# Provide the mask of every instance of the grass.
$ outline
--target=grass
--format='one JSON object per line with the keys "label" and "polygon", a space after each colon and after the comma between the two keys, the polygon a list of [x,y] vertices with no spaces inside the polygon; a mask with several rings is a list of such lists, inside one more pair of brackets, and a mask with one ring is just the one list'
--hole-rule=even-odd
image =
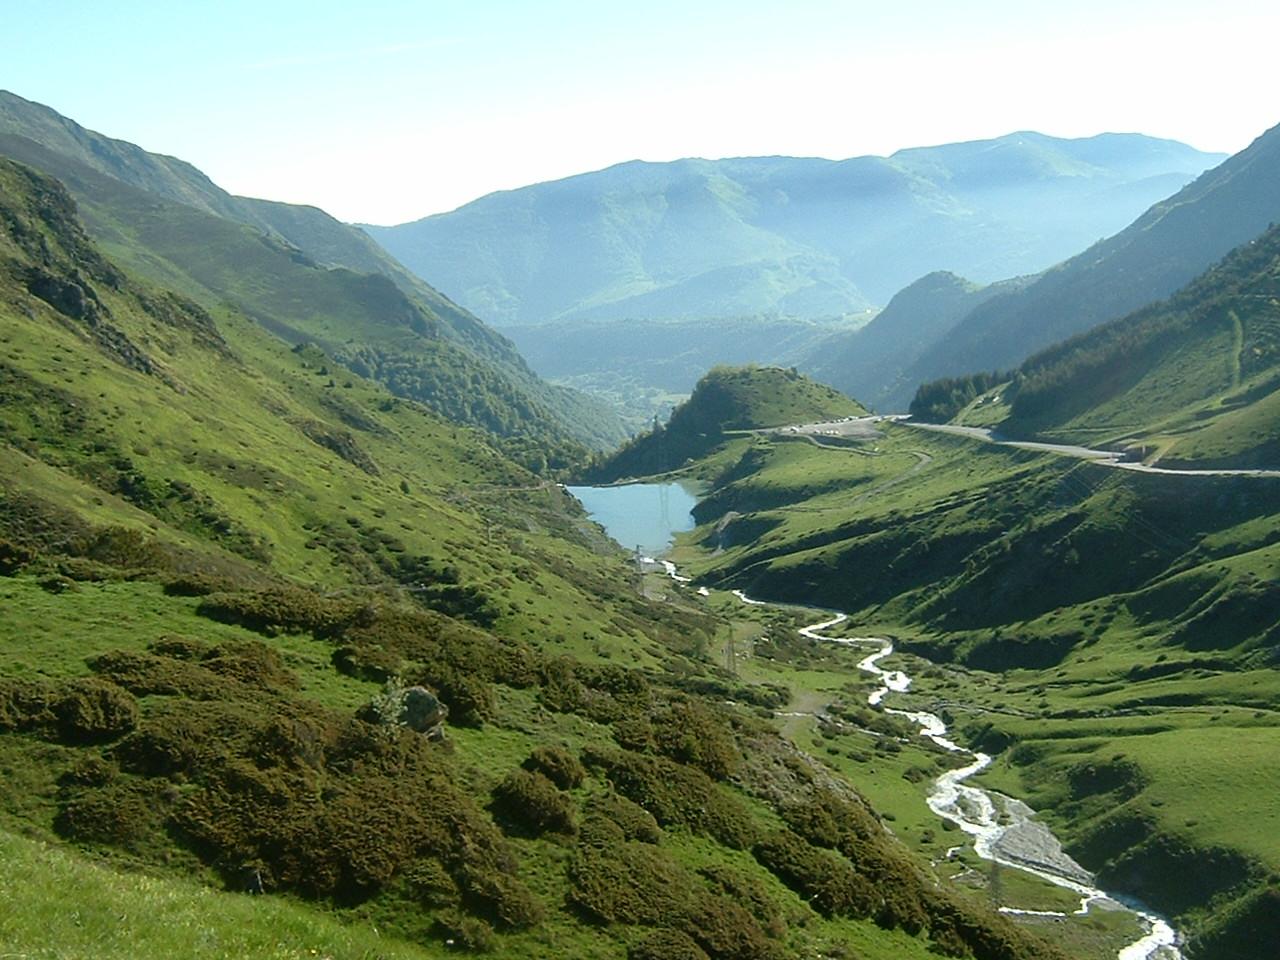
{"label": "grass", "polygon": [[[888,425],[864,457],[797,443],[744,439],[718,454],[718,466],[695,465],[705,479],[722,476],[698,509],[702,527],[682,537],[675,556],[701,583],[744,587],[752,594],[852,611],[861,632],[895,637],[902,646],[951,663],[905,667],[918,682],[894,703],[951,711],[954,730],[1003,754],[982,782],[1030,801],[1083,861],[1112,881],[1178,913],[1192,935],[1214,914],[1207,901],[1227,885],[1280,871],[1272,826],[1280,812],[1273,756],[1280,733],[1280,681],[1269,659],[1274,621],[1259,586],[1280,576],[1272,487],[1263,481],[1154,484],[1078,462],[927,435]],[[868,752],[865,733],[822,734],[813,719],[780,720],[789,735],[861,787],[904,841],[934,859],[951,844],[923,803],[924,788],[902,778],[911,767],[927,767],[932,758],[912,745],[889,757]],[[865,696],[865,682],[851,676],[853,656],[835,652],[778,663],[740,657],[739,677],[782,682],[792,690],[791,709],[813,712],[842,697]],[[1134,794],[1074,794],[1064,785],[1081,765],[1122,761],[1138,770]],[[1083,955],[1106,955],[1120,935],[1108,917],[1092,917],[1068,943]],[[1097,847],[1109,814],[1138,814],[1154,825],[1147,840],[1118,840]],[[725,601],[720,611],[744,621],[734,639],[743,650],[767,628],[767,612]],[[1201,882],[1191,866],[1199,855],[1244,867]],[[1015,881],[1028,905],[1056,903],[1062,895],[1031,881]]]}
{"label": "grass", "polygon": [[[425,960],[446,955],[446,951],[402,942],[362,925],[347,926],[336,917],[284,897],[223,893],[194,882],[101,865],[64,847],[0,830],[0,856],[7,868],[0,872],[0,939],[9,957],[27,960],[75,960],[81,958],[132,960],[139,957],[266,958],[273,960],[377,960]],[[67,891],[75,891],[75,903],[68,903]]]}

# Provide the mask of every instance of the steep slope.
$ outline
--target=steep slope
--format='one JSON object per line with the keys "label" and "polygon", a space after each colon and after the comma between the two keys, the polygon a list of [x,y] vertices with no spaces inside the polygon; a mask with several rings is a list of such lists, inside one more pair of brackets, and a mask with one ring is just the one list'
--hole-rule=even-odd
{"label": "steep slope", "polygon": [[1227,466],[1265,466],[1280,462],[1280,229],[1272,228],[1167,300],[1132,315],[1104,325],[1033,356],[1020,367],[1005,395],[1011,409],[1000,429],[1014,435],[1038,434],[1103,445],[1125,444],[1146,449],[1149,458],[1168,465]]}
{"label": "steep slope", "polygon": [[738,433],[797,423],[830,420],[864,414],[866,408],[835,390],[811,380],[790,369],[749,365],[741,368],[719,367],[712,369],[696,385],[689,399],[674,409],[667,423],[639,436],[591,468],[587,478],[594,482],[610,482],[623,478],[656,474],[680,468],[693,459],[704,457]]}
{"label": "steep slope", "polygon": [[500,324],[576,319],[723,317],[771,313],[812,318],[857,312],[929,272],[946,269],[986,282],[1041,269],[1113,230],[1221,158],[1168,141],[1114,134],[1071,142],[1024,132],[993,140],[838,161],[780,157],[623,164],[593,173],[487,196],[453,212],[398,226],[365,228],[402,262],[472,309]]}
{"label": "steep slope", "polygon": [[900,291],[872,321],[858,330],[836,334],[819,343],[796,363],[804,372],[868,403],[876,409],[900,388],[899,378],[914,361],[976,306],[1019,287],[1026,280],[1013,280],[981,287],[949,272],[937,272],[924,277]]}
{"label": "steep slope", "polygon": [[[304,956],[326,944],[402,957],[438,956],[458,947],[506,956],[622,957],[684,956],[747,960],[808,956],[851,942],[870,960],[927,960],[939,946],[984,960],[1060,960],[1061,956],[965,896],[939,889],[927,866],[893,840],[865,799],[746,708],[725,706],[720,690],[763,704],[771,691],[724,681],[697,651],[718,623],[687,604],[655,604],[633,590],[630,568],[555,484],[540,482],[490,447],[481,432],[457,427],[355,375],[339,387],[324,369],[334,362],[313,346],[290,348],[226,304],[209,311],[105,258],[78,221],[70,195],[46,175],[0,159],[0,636],[0,846],[25,882],[3,884],[5,945],[107,956],[178,955],[200,950]],[[232,894],[208,894],[194,910],[192,882],[266,896],[262,907],[204,919],[195,931],[177,918],[215,911]],[[360,929],[343,936],[332,915]]]}
{"label": "steep slope", "polygon": [[[293,327],[296,335],[323,339],[339,334],[345,348],[376,352],[397,374],[366,364],[363,369],[396,384],[396,391],[427,403],[463,422],[479,425],[506,437],[530,431],[544,434],[557,446],[570,439],[603,448],[625,436],[617,420],[598,404],[572,391],[547,385],[529,370],[512,344],[408,272],[365,235],[314,208],[232,197],[187,163],[91,132],[52,110],[0,90],[0,151],[64,179],[90,215],[90,226],[113,244],[113,252],[164,282],[187,286],[194,280],[208,297],[231,299],[258,316],[270,316]],[[342,330],[311,330],[290,321],[290,315],[324,308],[337,296],[328,313],[346,314]],[[459,404],[467,379],[480,384],[474,403]],[[238,272],[247,264],[260,273],[256,282],[242,281]],[[271,252],[273,278],[264,279],[263,246]],[[403,336],[408,317],[428,339]],[[403,374],[404,367],[417,371],[416,383]],[[129,252],[133,243],[142,243],[143,250]],[[134,230],[134,218],[149,226]],[[189,276],[184,282],[169,267]]]}
{"label": "steep slope", "polygon": [[892,399],[903,410],[915,385],[943,376],[992,369],[1009,369],[1039,349],[1168,296],[1226,255],[1230,250],[1255,237],[1280,218],[1280,128],[1272,128],[1245,149],[1166,200],[1156,204],[1123,231],[1051,269],[1026,288],[992,300],[976,308],[907,370],[903,387]]}

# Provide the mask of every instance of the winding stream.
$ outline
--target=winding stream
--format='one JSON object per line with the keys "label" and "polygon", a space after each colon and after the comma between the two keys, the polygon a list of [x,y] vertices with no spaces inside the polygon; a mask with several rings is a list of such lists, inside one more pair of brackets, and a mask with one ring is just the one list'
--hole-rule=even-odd
{"label": "winding stream", "polygon": [[[1081,896],[1076,915],[1086,915],[1093,906],[1126,910],[1136,915],[1145,929],[1144,935],[1118,952],[1117,960],[1183,960],[1176,931],[1161,917],[1092,885],[1094,877],[1064,852],[1059,841],[1046,826],[1034,818],[1034,811],[1021,801],[968,784],[967,780],[989,766],[994,758],[986,753],[970,751],[947,738],[947,726],[936,714],[883,707],[883,699],[891,692],[907,692],[912,680],[905,672],[883,669],[878,663],[895,652],[891,642],[880,638],[823,636],[821,632],[847,621],[844,613],[800,629],[806,638],[849,645],[876,644],[878,649],[858,662],[859,669],[876,677],[881,685],[868,696],[868,703],[890,714],[909,719],[918,726],[920,734],[949,752],[970,756],[972,762],[938,776],[927,798],[928,807],[938,816],[953,823],[973,838],[975,852],[983,859],[1026,872]],[[1065,918],[1066,913],[1000,908],[1007,914]]]}
{"label": "winding stream", "polygon": [[[1094,877],[1062,850],[1060,842],[1044,824],[1034,818],[1034,811],[1019,800],[974,786],[966,782],[992,763],[992,755],[971,751],[948,738],[948,726],[934,713],[887,708],[882,702],[889,694],[907,692],[913,681],[904,671],[883,669],[879,663],[895,651],[887,639],[855,636],[828,636],[823,633],[849,620],[841,612],[799,630],[808,639],[852,646],[873,645],[877,648],[858,663],[858,669],[877,678],[880,684],[868,697],[868,704],[916,723],[919,735],[950,752],[972,758],[965,766],[945,772],[935,780],[927,798],[929,809],[973,838],[974,849],[980,858],[1033,875],[1081,897],[1074,915],[1085,915],[1094,907],[1131,912],[1138,918],[1146,933],[1117,952],[1117,960],[1184,960],[1177,933],[1166,920],[1138,905],[1093,886]],[[1012,915],[1066,918],[1063,912],[1002,907],[1000,911]],[[678,582],[688,582],[669,561],[654,561]],[[737,589],[732,594],[745,604],[767,605]]]}
{"label": "winding stream", "polygon": [[[915,723],[919,734],[948,752],[970,758],[964,766],[942,773],[934,782],[926,800],[929,808],[938,816],[950,822],[972,838],[975,852],[983,859],[1030,874],[1073,893],[1081,898],[1074,915],[1085,915],[1095,907],[1132,913],[1144,928],[1145,934],[1119,951],[1116,960],[1184,960],[1177,933],[1166,920],[1141,906],[1094,886],[1095,878],[1062,850],[1060,842],[1046,826],[1034,818],[1034,811],[1019,800],[966,782],[991,764],[993,756],[969,750],[948,738],[948,726],[939,716],[926,712],[894,709],[883,705],[887,695],[909,691],[913,681],[904,671],[881,668],[880,663],[894,653],[894,646],[887,639],[856,636],[828,636],[825,632],[849,620],[846,614],[838,613],[802,628],[799,634],[816,641],[875,648],[857,664],[860,670],[878,679],[879,685],[868,697],[867,704]],[[681,575],[674,562],[642,555],[638,560],[653,570],[660,569],[679,585],[689,586],[690,578]],[[1065,918],[1067,913],[1004,907],[1000,911],[1013,915]],[[732,592],[744,605],[765,606],[768,602],[751,598],[739,589]],[[705,587],[697,593],[709,595]]]}

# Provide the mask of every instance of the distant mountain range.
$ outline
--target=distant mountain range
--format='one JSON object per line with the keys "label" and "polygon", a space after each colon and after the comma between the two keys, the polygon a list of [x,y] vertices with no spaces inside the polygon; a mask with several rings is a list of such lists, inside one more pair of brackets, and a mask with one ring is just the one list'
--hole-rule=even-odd
{"label": "distant mountain range", "polygon": [[1041,270],[1116,230],[1223,158],[1176,142],[1132,134],[1108,134],[1072,141],[1025,132],[990,140],[900,151],[888,158],[862,157],[842,161],[781,157],[625,163],[593,173],[489,195],[452,212],[393,227],[364,227],[396,258],[458,302],[495,324],[638,318],[719,318],[758,314],[827,319],[885,303],[896,291],[929,272],[948,269],[982,283]]}

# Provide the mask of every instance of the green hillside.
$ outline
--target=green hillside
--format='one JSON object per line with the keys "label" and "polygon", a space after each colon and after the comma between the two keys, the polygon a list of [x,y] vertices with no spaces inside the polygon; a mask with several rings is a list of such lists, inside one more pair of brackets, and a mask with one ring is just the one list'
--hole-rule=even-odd
{"label": "green hillside", "polygon": [[1022,131],[995,139],[900,151],[889,157],[861,157],[838,161],[787,157],[679,160],[667,163],[628,162],[588,174],[487,195],[456,210],[392,227],[365,227],[393,256],[464,305],[499,325],[572,320],[705,319],[774,314],[809,319],[840,317],[888,301],[893,294],[925,274],[946,269],[986,283],[1043,269],[1117,229],[1221,159],[1174,142],[1118,133],[1070,141]]}
{"label": "green hillside", "polygon": [[530,371],[511,344],[406,271],[364,235],[315,209],[231,197],[187,164],[87,131],[49,109],[0,91],[0,152],[59,177],[72,190],[95,237],[117,258],[157,282],[179,289],[209,308],[225,301],[271,325],[272,331],[293,342],[315,341],[348,368],[380,380],[401,396],[421,401],[456,421],[480,426],[503,438],[506,449],[536,468],[546,459],[554,468],[583,457],[582,444],[602,449],[626,435],[615,416],[582,394],[548,385]]}
{"label": "green hillside", "polygon": [[851,783],[780,736],[770,710],[781,688],[738,681],[717,669],[706,649],[724,622],[689,603],[659,603],[635,588],[633,570],[556,484],[540,481],[490,446],[485,433],[453,424],[359,376],[333,377],[333,360],[313,345],[290,347],[228,303],[208,310],[102,255],[58,182],[6,159],[0,161],[0,620],[0,846],[12,869],[1,887],[0,938],[12,950],[98,956],[437,956],[462,949],[509,957],[677,957],[754,960],[854,951],[870,960],[925,960],[939,949],[984,960],[1056,960],[1062,956],[964,892],[940,889],[927,863],[894,837]]}
{"label": "green hillside", "polygon": [[1149,460],[1168,466],[1265,466],[1280,464],[1280,371],[1280,230],[1273,228],[1241,248],[1169,300],[1041,352],[1022,365],[1004,394],[1010,410],[1000,429],[1016,435],[1039,434],[1098,445],[1141,447]]}
{"label": "green hillside", "polygon": [[676,407],[665,425],[655,424],[652,430],[635,438],[617,452],[593,465],[587,478],[594,482],[609,482],[626,477],[645,476],[677,469],[694,459],[704,457],[738,433],[789,424],[814,422],[864,414],[865,408],[837,391],[798,374],[794,369],[753,366],[740,367],[716,367],[699,380],[688,400]]}
{"label": "green hillside", "polygon": [[[1257,825],[1276,818],[1277,774],[1260,757],[1280,747],[1280,682],[1274,669],[1280,638],[1280,550],[1276,543],[1280,480],[1243,477],[1185,477],[1139,474],[1045,453],[999,447],[886,422],[859,444],[823,447],[789,434],[735,435],[686,470],[711,485],[695,513],[700,525],[677,557],[698,586],[742,589],[755,598],[848,610],[861,635],[884,636],[929,662],[901,661],[918,682],[894,705],[941,711],[973,746],[1001,754],[985,781],[1040,808],[1073,854],[1109,884],[1169,913],[1192,939],[1190,957],[1217,957],[1213,944],[1237,944],[1233,957],[1261,959],[1278,930],[1261,912],[1280,873],[1280,850]],[[816,687],[834,690],[841,677],[813,650],[804,654]]]}

